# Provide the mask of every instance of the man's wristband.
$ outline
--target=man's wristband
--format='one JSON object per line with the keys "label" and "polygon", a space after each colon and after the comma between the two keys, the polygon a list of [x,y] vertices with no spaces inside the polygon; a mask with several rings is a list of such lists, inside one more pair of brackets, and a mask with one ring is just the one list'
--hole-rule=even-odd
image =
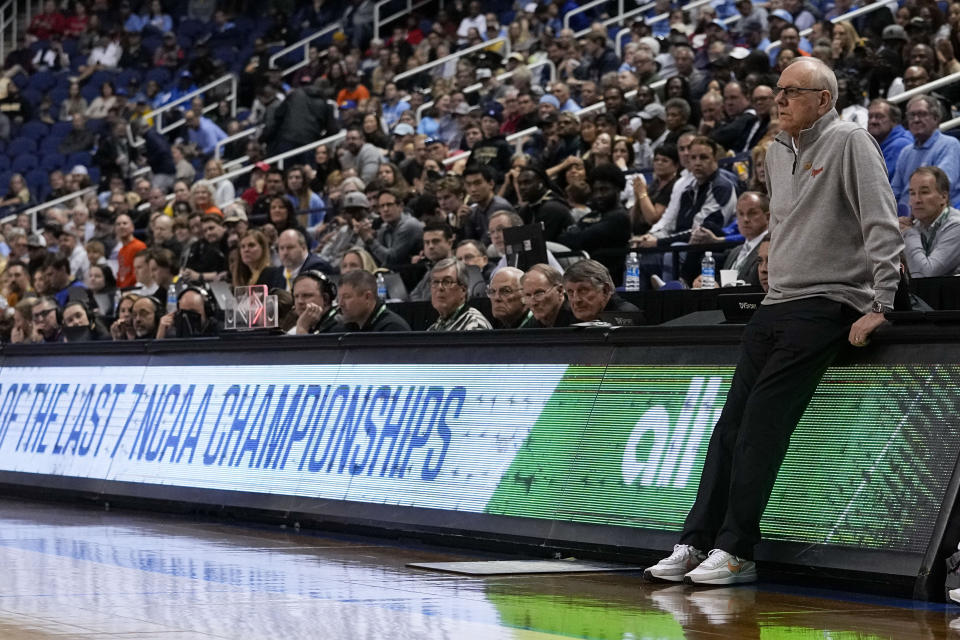
{"label": "man's wristband", "polygon": [[884,314],[894,311],[893,307],[888,306],[879,301],[874,301],[872,304],[871,311],[874,313]]}

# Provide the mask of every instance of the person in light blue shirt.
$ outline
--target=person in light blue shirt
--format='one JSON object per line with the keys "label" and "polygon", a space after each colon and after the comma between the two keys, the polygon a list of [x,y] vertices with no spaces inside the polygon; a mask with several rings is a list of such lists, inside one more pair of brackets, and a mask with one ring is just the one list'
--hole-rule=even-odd
{"label": "person in light blue shirt", "polygon": [[209,119],[200,115],[192,110],[186,112],[184,117],[187,125],[187,136],[188,142],[194,144],[199,152],[206,157],[214,152],[216,143],[228,136],[222,129]]}
{"label": "person in light blue shirt", "polygon": [[914,144],[905,146],[898,157],[892,184],[893,190],[899,204],[909,208],[909,180],[916,169],[922,166],[937,166],[944,172],[950,181],[950,203],[956,207],[960,202],[960,142],[955,138],[943,135],[938,129],[942,116],[941,108],[938,100],[930,96],[920,95],[909,100],[906,111],[908,127],[914,138]]}
{"label": "person in light blue shirt", "polygon": [[396,83],[392,82],[387,82],[384,87],[384,98],[382,102],[382,117],[387,126],[392,129],[395,124],[399,121],[400,117],[403,113],[411,108],[410,103],[402,99],[397,88]]}
{"label": "person in light blue shirt", "polygon": [[902,111],[895,105],[879,97],[871,102],[868,111],[868,131],[880,145],[888,172],[888,178],[892,181],[894,177],[897,161],[902,149],[914,143],[914,137],[902,125]]}

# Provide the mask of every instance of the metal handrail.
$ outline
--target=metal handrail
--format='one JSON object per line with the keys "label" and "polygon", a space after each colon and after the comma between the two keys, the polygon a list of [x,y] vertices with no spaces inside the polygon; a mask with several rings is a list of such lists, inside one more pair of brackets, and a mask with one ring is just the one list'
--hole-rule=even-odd
{"label": "metal handrail", "polygon": [[268,67],[272,69],[276,67],[277,60],[301,47],[303,48],[304,60],[283,71],[284,76],[296,68],[303,66],[307,63],[309,56],[309,43],[318,38],[341,29],[341,22],[335,22],[314,33],[272,54],[268,60]]}
{"label": "metal handrail", "polygon": [[431,0],[419,0],[417,3],[412,0],[407,0],[407,4],[406,8],[388,17],[380,19],[380,8],[388,4],[393,0],[381,0],[374,5],[373,32],[373,38],[380,38],[380,29],[385,25],[401,17],[404,17],[415,9],[428,3]]}
{"label": "metal handrail", "polygon": [[214,156],[219,160],[222,155],[222,148],[228,144],[240,139],[251,136],[257,133],[260,127],[252,127],[242,131],[228,136],[216,142],[214,150]]}
{"label": "metal handrail", "polygon": [[[550,70],[550,83],[555,82],[557,75],[556,66],[550,59],[545,59],[523,66],[531,70],[543,66],[549,66]],[[422,104],[416,111],[415,116],[418,122],[422,117],[423,112],[433,106],[435,102],[431,100]],[[461,90],[464,94],[473,93],[480,90],[484,85],[481,83],[475,83]],[[519,68],[512,71],[505,72],[496,76],[496,80],[504,80],[514,75]]]}
{"label": "metal handrail", "polygon": [[424,64],[396,75],[392,81],[397,82],[405,78],[417,75],[429,69],[463,57],[468,54],[489,48],[497,44],[502,43],[506,46],[504,56],[510,55],[510,43],[508,38],[504,36],[498,36],[498,37],[458,51],[433,61]]}
{"label": "metal handrail", "polygon": [[[614,24],[621,23],[628,19],[645,12],[655,7],[656,2],[651,2],[626,12],[622,12],[616,16],[604,20],[599,23],[601,27],[605,29]],[[574,36],[578,38],[592,31],[593,25],[591,27],[575,32]]]}
{"label": "metal handrail", "polygon": [[563,26],[566,30],[570,28],[571,17],[585,12],[594,7],[599,5],[608,3],[611,0],[593,0],[585,4],[580,5],[576,8],[566,13],[563,18]]}
{"label": "metal handrail", "polygon": [[[140,119],[147,121],[154,119],[154,127],[161,133],[166,133],[182,125],[184,120],[178,121],[166,127],[161,123],[163,114],[186,102],[190,101],[195,97],[225,83],[229,83],[231,88],[229,98],[231,109],[231,116],[236,116],[237,80],[236,74],[229,73],[171,102],[165,104],[143,115]],[[204,112],[210,111],[210,104],[204,107]]]}
{"label": "metal handrail", "polygon": [[[7,0],[0,8],[0,52],[5,60],[9,52],[15,49],[17,45],[18,23],[18,5],[16,0]],[[11,35],[8,49],[6,33],[9,26]],[[12,15],[7,17],[8,12]]]}
{"label": "metal handrail", "polygon": [[915,96],[925,94],[932,90],[960,81],[960,71],[927,83],[915,88],[896,95],[887,99],[890,103],[897,103],[905,101]]}
{"label": "metal handrail", "polygon": [[[848,21],[852,19],[888,6],[885,2],[876,2],[835,17],[830,20],[831,24]],[[764,51],[769,52],[775,47],[780,45],[782,41],[778,40],[769,44]],[[804,37],[814,31],[812,27],[799,32],[799,36]]]}
{"label": "metal handrail", "polygon": [[224,172],[231,168],[235,166],[243,165],[246,161],[250,159],[248,155],[244,155],[240,157],[223,163]]}
{"label": "metal handrail", "polygon": [[37,221],[37,214],[77,198],[81,198],[88,193],[97,191],[95,186],[90,186],[55,199],[30,208],[12,215],[0,220],[0,224],[5,223],[23,214],[31,216],[31,223],[32,231],[36,232],[38,228]]}
{"label": "metal handrail", "polygon": [[[306,144],[296,148],[265,159],[262,162],[272,165],[276,163],[282,168],[283,161],[288,158],[295,156],[314,149],[323,144],[333,144],[342,140],[346,137],[346,131],[341,131],[336,134]],[[215,178],[209,180],[203,179],[204,183],[212,185],[223,180],[232,179],[250,172],[255,166],[251,164],[223,174]]]}
{"label": "metal handrail", "polygon": [[960,117],[943,122],[939,126],[940,131],[947,131],[955,128],[960,127]]}

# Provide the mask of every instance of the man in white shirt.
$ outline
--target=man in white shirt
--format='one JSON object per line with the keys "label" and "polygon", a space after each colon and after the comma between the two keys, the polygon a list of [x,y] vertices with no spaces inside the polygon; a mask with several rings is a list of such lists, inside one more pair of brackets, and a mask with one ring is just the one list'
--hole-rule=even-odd
{"label": "man in white shirt", "polygon": [[479,34],[483,35],[486,31],[486,18],[481,12],[481,3],[477,0],[472,0],[469,5],[468,14],[461,21],[457,31],[458,43],[462,45],[467,42],[467,36],[471,28],[476,28]]}

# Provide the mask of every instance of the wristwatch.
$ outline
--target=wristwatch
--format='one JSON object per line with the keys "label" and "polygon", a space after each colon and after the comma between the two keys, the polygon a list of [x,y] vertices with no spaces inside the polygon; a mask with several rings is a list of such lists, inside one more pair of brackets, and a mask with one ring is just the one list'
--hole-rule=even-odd
{"label": "wristwatch", "polygon": [[882,302],[876,300],[872,303],[871,312],[876,313],[885,314],[894,311],[892,307],[884,305]]}

